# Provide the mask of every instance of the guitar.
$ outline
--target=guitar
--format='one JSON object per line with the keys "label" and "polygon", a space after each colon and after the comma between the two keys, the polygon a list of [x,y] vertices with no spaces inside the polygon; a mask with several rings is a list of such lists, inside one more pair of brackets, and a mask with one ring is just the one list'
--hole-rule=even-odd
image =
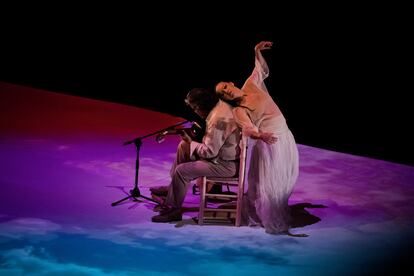
{"label": "guitar", "polygon": [[203,134],[204,136],[204,132],[201,126],[196,122],[192,122],[192,126],[188,128],[175,128],[167,129],[160,133],[155,137],[155,139],[158,143],[162,143],[165,139],[166,135],[180,135],[184,133],[182,132],[186,132],[192,139],[196,141],[201,141]]}

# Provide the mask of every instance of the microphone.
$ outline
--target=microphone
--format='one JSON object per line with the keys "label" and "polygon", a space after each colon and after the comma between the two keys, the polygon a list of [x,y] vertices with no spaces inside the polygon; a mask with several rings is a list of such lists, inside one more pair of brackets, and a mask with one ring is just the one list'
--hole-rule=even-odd
{"label": "microphone", "polygon": [[164,131],[160,133],[155,137],[156,142],[160,144],[160,143],[164,142],[165,138],[165,137],[168,133],[168,131]]}

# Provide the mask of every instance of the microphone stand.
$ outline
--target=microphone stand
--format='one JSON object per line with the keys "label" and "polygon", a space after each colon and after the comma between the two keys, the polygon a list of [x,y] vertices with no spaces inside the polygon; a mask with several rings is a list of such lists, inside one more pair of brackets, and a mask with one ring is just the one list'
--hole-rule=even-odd
{"label": "microphone stand", "polygon": [[136,147],[136,157],[135,176],[134,187],[130,190],[130,194],[128,196],[117,201],[112,203],[111,206],[115,206],[124,201],[128,199],[133,198],[134,201],[139,201],[136,199],[140,197],[150,201],[154,202],[158,204],[160,203],[151,198],[142,195],[139,189],[138,184],[139,161],[139,156],[140,148],[142,144],[142,139],[152,136],[156,134],[162,133],[171,129],[189,122],[190,121],[184,121],[179,123],[163,129],[134,139],[129,141],[124,142],[123,145],[128,145],[133,143]]}

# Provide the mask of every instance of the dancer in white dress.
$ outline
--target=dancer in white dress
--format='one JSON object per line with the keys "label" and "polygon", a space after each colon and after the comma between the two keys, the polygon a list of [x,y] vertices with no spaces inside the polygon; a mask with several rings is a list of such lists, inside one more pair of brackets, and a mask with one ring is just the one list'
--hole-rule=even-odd
{"label": "dancer in white dress", "polygon": [[290,215],[288,201],[298,176],[299,168],[299,159],[297,146],[294,137],[288,127],[281,111],[267,91],[264,80],[269,74],[268,66],[260,51],[271,48],[273,42],[263,41],[255,45],[255,67],[252,74],[246,81],[241,89],[235,87],[232,82],[221,82],[216,85],[216,92],[221,98],[234,106],[233,112],[237,123],[242,128],[244,135],[256,140],[252,148],[248,177],[248,190],[243,212],[244,222],[248,225],[260,225],[264,227],[267,233],[275,234],[284,233],[289,233]]}

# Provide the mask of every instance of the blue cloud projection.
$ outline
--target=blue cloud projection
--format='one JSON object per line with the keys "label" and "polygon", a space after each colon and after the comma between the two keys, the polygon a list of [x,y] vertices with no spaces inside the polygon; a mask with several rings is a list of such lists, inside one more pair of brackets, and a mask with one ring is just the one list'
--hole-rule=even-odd
{"label": "blue cloud projection", "polygon": [[[268,235],[256,229],[243,227],[236,230],[231,227],[207,226],[200,232],[200,226],[193,225],[177,228],[172,224],[163,224],[158,228],[153,228],[151,223],[126,224],[104,229],[87,229],[62,226],[46,220],[30,218],[6,221],[0,224],[0,255],[1,261],[0,274],[9,275],[33,274],[108,275],[133,275],[139,273],[151,275],[211,275],[213,269],[215,275],[224,275],[232,272],[241,275],[270,275],[276,273],[336,273],[348,266],[345,271],[351,271],[352,266],[374,261],[378,255],[379,243],[382,236],[369,240],[359,232],[337,228],[329,228],[309,231],[313,234],[310,238],[296,239],[283,236]],[[335,242],[323,243],[324,237],[336,237]],[[335,247],[342,250],[334,252]],[[373,234],[368,231],[367,236]],[[358,247],[363,245],[364,250]]]}

